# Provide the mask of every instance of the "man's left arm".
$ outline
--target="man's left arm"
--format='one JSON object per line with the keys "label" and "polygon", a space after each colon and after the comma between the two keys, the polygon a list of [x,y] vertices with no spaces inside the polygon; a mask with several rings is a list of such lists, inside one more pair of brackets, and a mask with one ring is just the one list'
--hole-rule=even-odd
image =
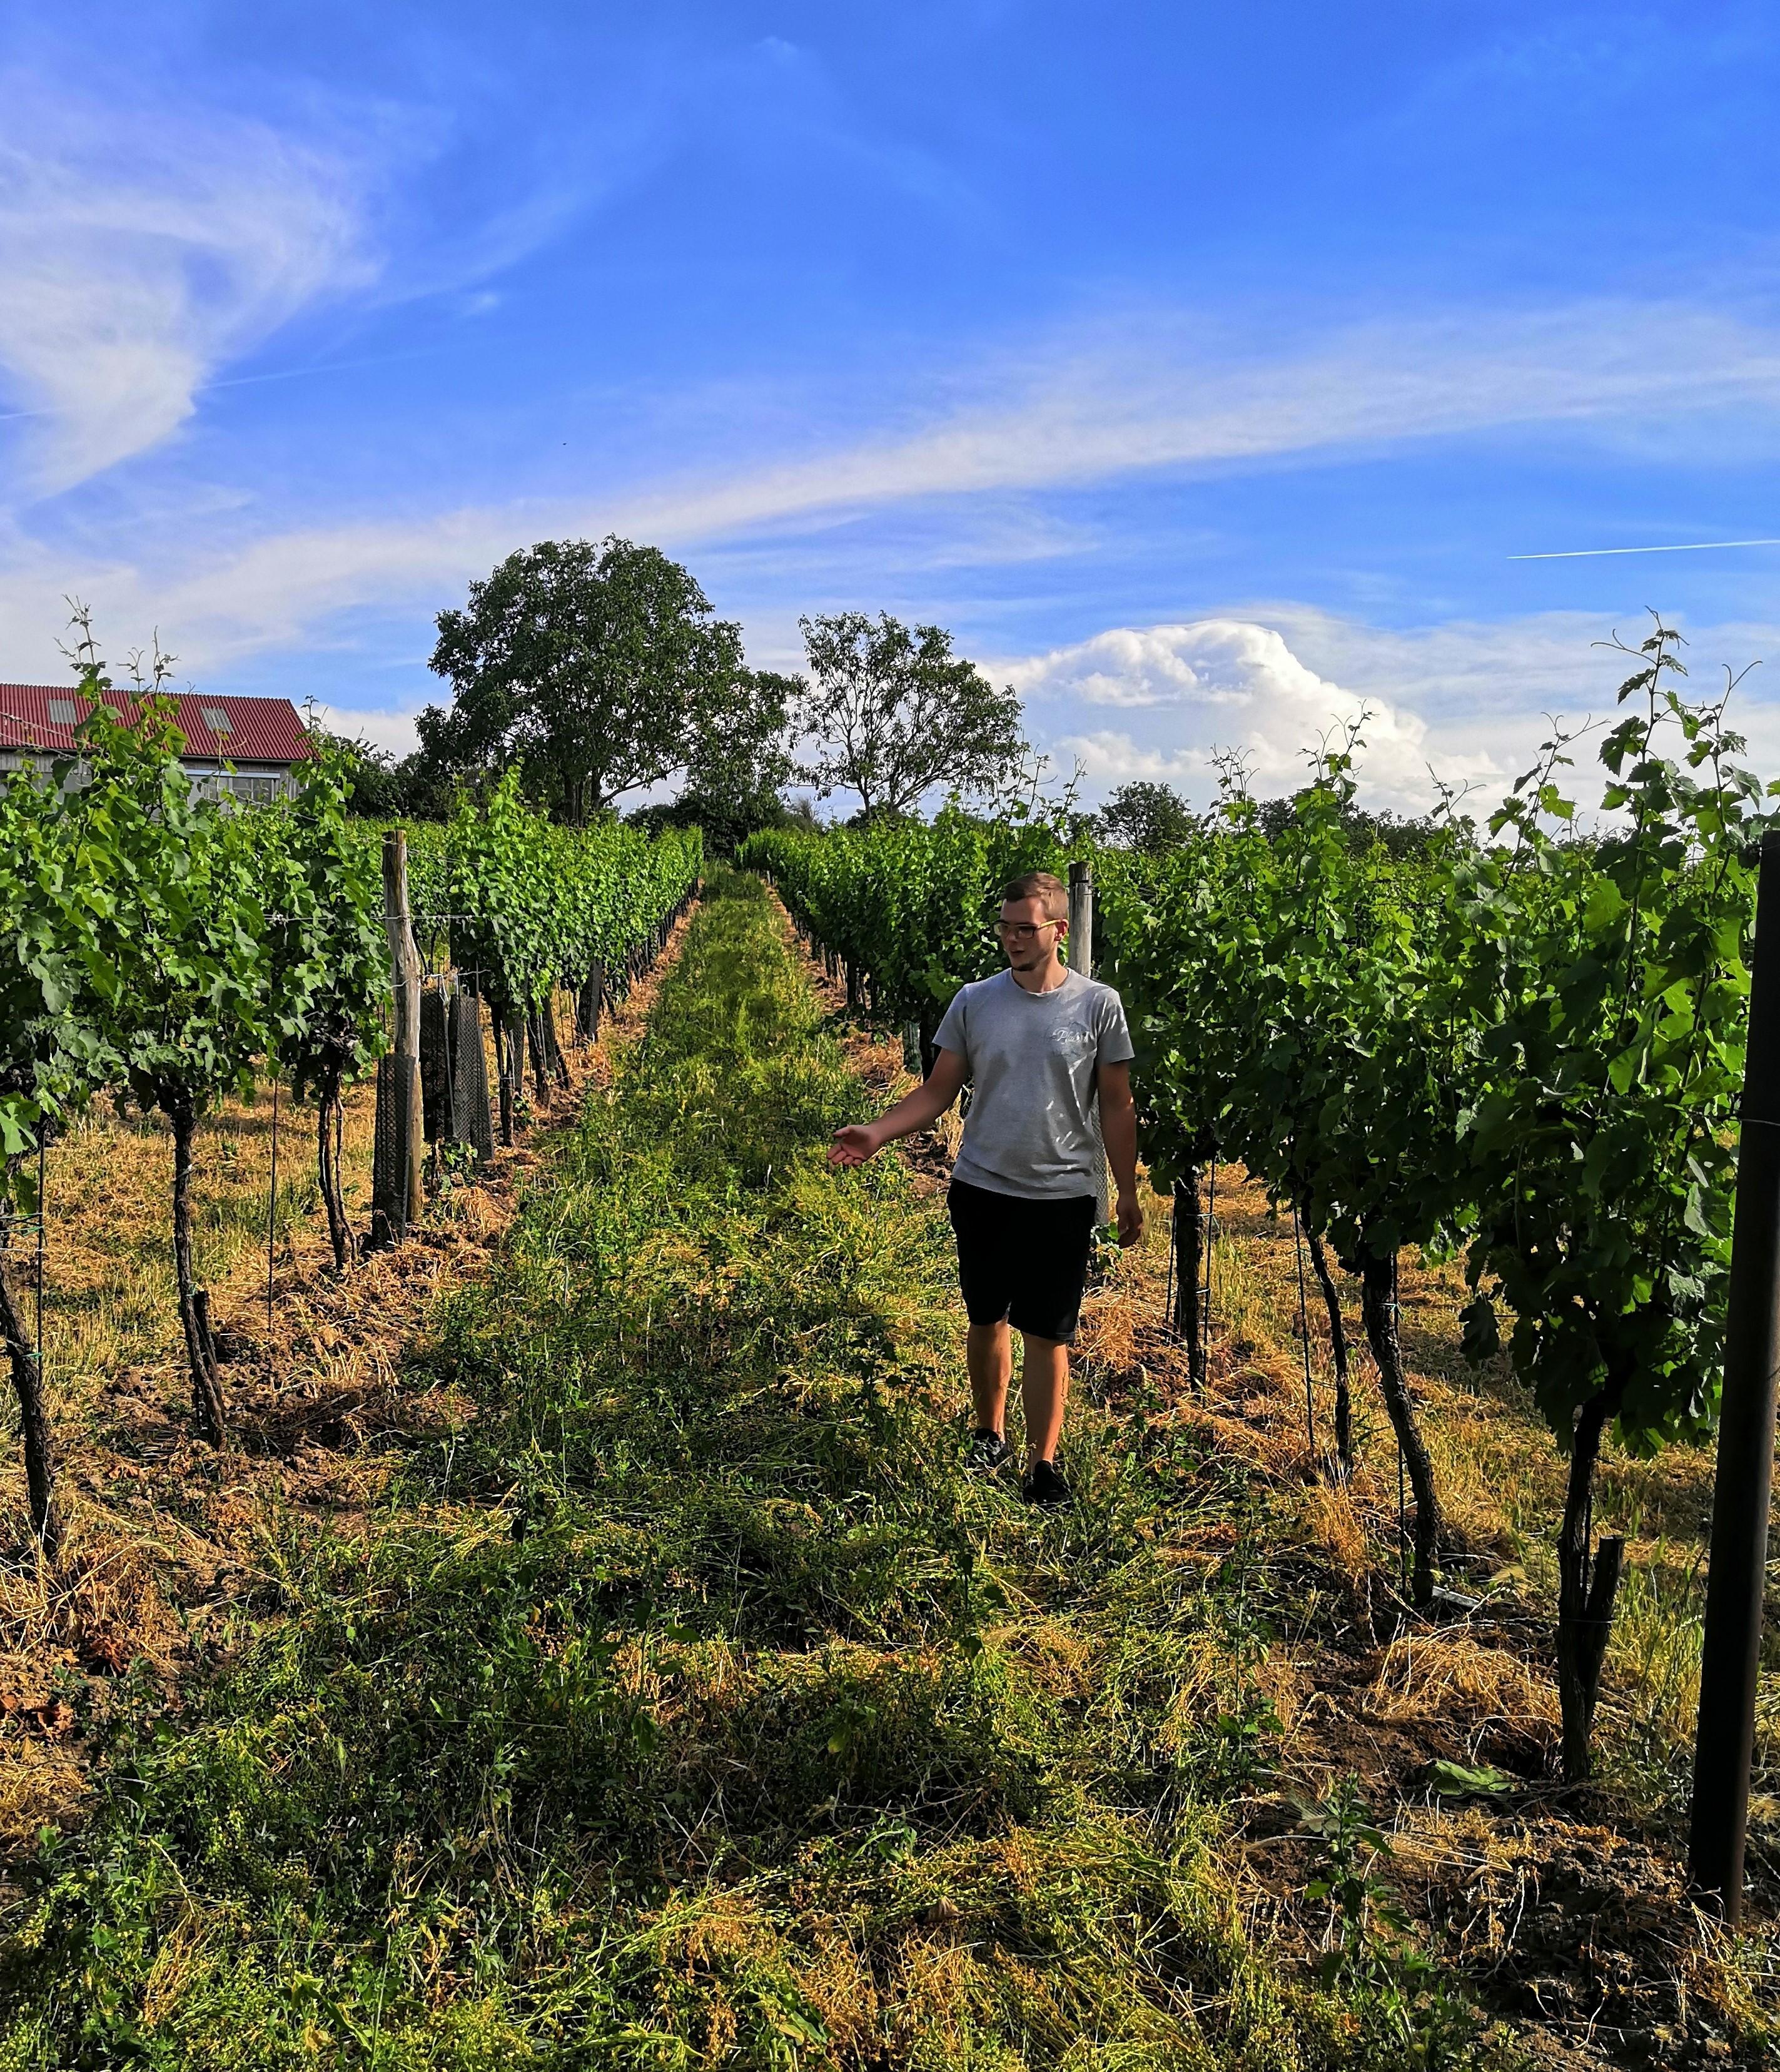
{"label": "man's left arm", "polygon": [[1097,1073],[1099,1111],[1102,1139],[1117,1192],[1116,1222],[1119,1244],[1128,1248],[1138,1241],[1143,1228],[1143,1215],[1138,1193],[1136,1175],[1137,1138],[1134,1103],[1131,1088],[1130,1062],[1101,1063]]}

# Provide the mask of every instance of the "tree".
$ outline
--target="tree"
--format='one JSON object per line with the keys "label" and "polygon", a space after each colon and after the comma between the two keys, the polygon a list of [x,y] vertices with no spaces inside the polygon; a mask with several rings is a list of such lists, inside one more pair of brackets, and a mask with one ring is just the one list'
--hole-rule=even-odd
{"label": "tree", "polygon": [[801,619],[811,677],[795,700],[794,725],[814,751],[796,773],[826,797],[839,787],[859,794],[864,818],[911,812],[927,791],[942,784],[966,795],[991,796],[1025,754],[1019,700],[1011,687],[998,692],[973,663],[953,653],[950,634],[935,626],[905,627],[886,613],[874,622],[862,612],[847,612]]}
{"label": "tree", "polygon": [[1133,781],[1118,787],[1097,818],[1101,837],[1114,845],[1154,854],[1183,845],[1196,834],[1201,824],[1187,800],[1170,784],[1149,781]]}
{"label": "tree", "polygon": [[610,536],[601,543],[545,541],[511,555],[485,580],[471,584],[467,608],[441,613],[431,667],[453,687],[450,710],[429,705],[417,721],[425,761],[454,771],[523,766],[529,787],[567,822],[580,825],[625,793],[664,780],[686,767],[712,731],[747,708],[749,697],[737,626],[714,618],[709,602],[691,573],[656,549]]}
{"label": "tree", "polygon": [[672,804],[648,808],[634,816],[642,825],[701,828],[716,853],[728,854],[750,833],[783,823],[787,812],[781,794],[793,767],[786,738],[790,705],[802,687],[797,678],[768,671],[744,671],[733,706],[703,725],[688,763],[684,788]]}
{"label": "tree", "polygon": [[[1395,861],[1450,853],[1469,844],[1474,832],[1469,820],[1448,808],[1420,818],[1401,816],[1385,811],[1374,812],[1359,807],[1350,798],[1341,808],[1341,823],[1345,840],[1357,855],[1376,846]],[[1290,826],[1298,807],[1298,797],[1276,797],[1261,802],[1257,809],[1257,824],[1269,839],[1278,839]]]}
{"label": "tree", "polygon": [[361,737],[347,737],[322,728],[311,714],[309,730],[312,742],[336,758],[348,787],[347,812],[351,816],[380,820],[401,819],[444,821],[453,811],[453,772],[420,748],[400,758]]}

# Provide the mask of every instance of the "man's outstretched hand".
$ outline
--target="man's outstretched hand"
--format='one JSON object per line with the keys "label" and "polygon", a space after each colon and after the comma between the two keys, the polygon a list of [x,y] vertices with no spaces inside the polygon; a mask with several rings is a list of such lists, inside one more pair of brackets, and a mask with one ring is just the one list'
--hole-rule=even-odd
{"label": "man's outstretched hand", "polygon": [[1116,1208],[1116,1223],[1118,1241],[1122,1248],[1128,1248],[1136,1244],[1142,1236],[1144,1219],[1141,1207],[1134,1196],[1120,1196]]}
{"label": "man's outstretched hand", "polygon": [[847,1125],[836,1131],[829,1153],[830,1163],[843,1168],[854,1167],[866,1162],[881,1148],[882,1140],[874,1125]]}

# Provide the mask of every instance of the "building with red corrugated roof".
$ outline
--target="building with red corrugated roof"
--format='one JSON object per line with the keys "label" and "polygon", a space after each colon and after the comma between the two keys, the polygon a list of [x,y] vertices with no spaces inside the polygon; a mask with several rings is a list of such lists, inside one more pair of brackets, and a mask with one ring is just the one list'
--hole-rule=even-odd
{"label": "building with red corrugated roof", "polygon": [[[307,734],[289,699],[167,693],[175,709],[174,719],[186,743],[181,761],[199,795],[265,804],[290,793],[292,767],[309,754]],[[0,774],[79,752],[75,730],[92,709],[90,701],[71,688],[0,683]],[[102,693],[105,703],[126,721],[134,717],[137,701],[132,694],[115,689]]]}

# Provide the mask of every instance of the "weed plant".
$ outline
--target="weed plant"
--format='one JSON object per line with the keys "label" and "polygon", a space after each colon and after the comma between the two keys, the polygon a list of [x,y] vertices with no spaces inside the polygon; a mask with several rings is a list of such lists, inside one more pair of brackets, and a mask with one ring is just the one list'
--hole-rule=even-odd
{"label": "weed plant", "polygon": [[[414,1456],[363,1531],[284,1530],[230,1648],[175,1710],[145,1686],[118,1732],[92,1821],[36,1856],[5,1922],[3,2072],[129,2066],[204,2068],[846,2067],[1288,2072],[1373,2063],[1380,1976],[1360,1941],[1322,1986],[1254,1941],[1229,1871],[1223,1796],[1253,1788],[1271,1723],[1253,1677],[1269,1612],[1252,1546],[1255,1500],[1191,1442],[1081,1406],[1067,1457],[1083,1502],[1062,1518],[1025,1511],[1011,1486],[962,1474],[963,1403],[943,1219],[895,1161],[837,1175],[823,1151],[862,1097],[761,887],[729,877],[714,884],[642,1038],[537,1187],[501,1264],[448,1299],[426,1359],[475,1408],[447,1439]],[[1188,1529],[1236,1515],[1235,1553],[1221,1568],[1182,1557]]]}

